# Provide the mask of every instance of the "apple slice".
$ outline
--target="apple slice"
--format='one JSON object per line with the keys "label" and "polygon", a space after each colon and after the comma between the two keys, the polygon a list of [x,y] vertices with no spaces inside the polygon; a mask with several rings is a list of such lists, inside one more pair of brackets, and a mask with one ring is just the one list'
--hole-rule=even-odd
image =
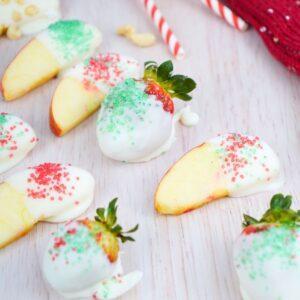
{"label": "apple slice", "polygon": [[240,134],[228,134],[216,137],[193,149],[182,157],[165,175],[158,186],[155,196],[155,207],[158,212],[164,214],[173,214],[175,215],[187,212],[216,199],[229,196],[246,196],[254,193],[277,188],[283,183],[280,171],[280,166],[278,158],[271,148],[257,137],[253,137]]}
{"label": "apple slice", "polygon": [[49,116],[50,127],[53,133],[58,136],[62,136],[82,122],[97,110],[100,106],[105,96],[113,86],[130,77],[135,78],[139,78],[140,72],[140,65],[136,60],[125,56],[113,53],[101,54],[101,53],[93,57],[89,58],[86,62],[78,64],[64,74],[63,78],[59,83],[53,97],[50,109],[50,118]]}
{"label": "apple slice", "polygon": [[0,249],[27,233],[35,223],[41,221],[57,223],[62,222],[66,222],[76,218],[84,212],[90,205],[93,199],[95,182],[91,174],[85,170],[68,165],[64,165],[57,163],[44,163],[14,174],[7,178],[5,182],[0,184]]}
{"label": "apple slice", "polygon": [[99,31],[95,27],[88,25],[81,21],[73,20],[75,21],[59,21],[50,25],[49,27],[26,45],[18,54],[5,71],[2,81],[2,88],[4,99],[7,101],[13,100],[24,95],[35,88],[43,84],[58,74],[62,70],[89,56],[101,42],[101,36]]}
{"label": "apple slice", "polygon": [[65,77],[59,84],[54,94],[50,109],[50,127],[53,133],[58,136],[62,136],[80,123],[93,113],[99,108],[104,96],[104,94],[97,90],[86,90],[83,84],[77,78]]}
{"label": "apple slice", "polygon": [[58,74],[60,68],[59,64],[55,58],[40,41],[34,39],[26,45],[19,53],[6,70],[3,77],[2,82],[3,95],[5,100],[8,101],[15,99],[24,95],[35,88],[43,84]]}
{"label": "apple slice", "polygon": [[22,236],[26,234],[36,222],[25,205],[25,196],[7,183],[2,183],[0,186],[0,244],[0,248],[1,248],[12,242]]}

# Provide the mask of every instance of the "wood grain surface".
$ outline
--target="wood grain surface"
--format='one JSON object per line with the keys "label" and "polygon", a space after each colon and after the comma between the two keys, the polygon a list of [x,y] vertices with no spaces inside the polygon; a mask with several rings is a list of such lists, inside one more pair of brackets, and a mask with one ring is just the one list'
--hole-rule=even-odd
{"label": "wood grain surface", "polygon": [[[1,111],[16,114],[31,124],[40,139],[39,144],[29,156],[16,167],[1,176],[0,180],[11,174],[28,166],[47,161],[69,163],[89,170],[95,176],[97,185],[94,204],[86,214],[91,215],[96,207],[107,204],[109,200],[116,196],[120,197],[119,212],[124,227],[140,223],[140,229],[136,236],[136,242],[124,245],[123,262],[125,271],[143,270],[144,276],[140,284],[121,299],[153,299],[157,300],[174,299],[185,299],[232,300],[241,299],[232,262],[232,245],[241,229],[242,213],[249,213],[258,217],[267,207],[272,193],[266,193],[244,198],[224,199],[210,204],[202,208],[178,217],[159,216],[153,209],[153,196],[158,182],[168,167],[190,148],[219,133],[234,131],[259,135],[272,146],[279,155],[286,179],[282,192],[294,195],[295,202],[300,208],[300,190],[299,186],[300,172],[300,130],[299,126],[300,106],[300,80],[285,69],[270,56],[262,42],[253,30],[243,33],[237,32],[213,15],[196,0],[157,0],[158,4],[181,41],[187,53],[186,60],[175,62],[176,71],[190,75],[199,83],[191,106],[201,117],[197,127],[190,129],[178,125],[177,141],[168,153],[150,162],[141,164],[126,164],[109,160],[101,154],[97,144],[95,130],[96,114],[64,137],[59,139],[51,133],[48,126],[49,103],[58,80],[53,80],[22,98],[10,103],[0,102]],[[142,62],[149,59],[161,62],[171,57],[158,34],[158,42],[153,48],[139,49],[114,33],[117,27],[128,23],[137,26],[139,31],[156,32],[138,0],[63,0],[62,7],[64,18],[82,19],[98,26],[103,32],[101,51],[112,51],[134,56]],[[48,289],[43,280],[40,268],[41,257],[50,233],[55,230],[57,225],[38,224],[28,235],[0,251],[0,300],[28,300],[61,299],[58,295]],[[18,41],[0,40],[0,74],[30,37]],[[177,101],[179,107],[183,105]]]}

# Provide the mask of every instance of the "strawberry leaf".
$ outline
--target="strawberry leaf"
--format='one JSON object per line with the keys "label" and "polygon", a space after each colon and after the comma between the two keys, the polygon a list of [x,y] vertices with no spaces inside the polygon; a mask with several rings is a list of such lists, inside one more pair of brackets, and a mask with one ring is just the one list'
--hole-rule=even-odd
{"label": "strawberry leaf", "polygon": [[137,223],[136,226],[129,230],[123,233],[132,233],[138,230],[139,225]]}
{"label": "strawberry leaf", "polygon": [[119,198],[114,198],[109,204],[107,211],[106,221],[107,225],[111,227],[112,226],[116,223],[117,219],[116,215],[117,211],[117,208],[116,203],[118,199]]}
{"label": "strawberry leaf", "polygon": [[175,75],[171,77],[172,87],[175,92],[188,93],[195,89],[196,85],[195,81],[190,78],[187,77],[182,75]]}
{"label": "strawberry leaf", "polygon": [[105,220],[105,209],[103,208],[99,208],[96,210],[97,216],[98,218],[103,221]]}
{"label": "strawberry leaf", "polygon": [[182,100],[187,101],[191,100],[193,98],[188,94],[196,88],[196,84],[194,80],[186,76],[182,75],[172,75],[173,68],[173,64],[170,60],[165,62],[158,66],[156,62],[151,61],[145,62],[144,80],[149,81],[153,81],[163,88],[165,92],[166,92],[173,98],[178,98]]}
{"label": "strawberry leaf", "polygon": [[161,82],[168,80],[171,76],[171,74],[173,70],[173,64],[171,60],[168,60],[160,65],[157,70],[157,77],[160,83]]}
{"label": "strawberry leaf", "polygon": [[245,227],[249,225],[266,223],[273,224],[284,224],[290,226],[299,226],[300,220],[300,215],[299,211],[295,211],[290,208],[292,203],[292,197],[289,195],[285,196],[282,194],[277,194],[272,197],[270,204],[270,207],[264,214],[261,219],[257,220],[247,215],[244,215],[244,221],[243,226]]}
{"label": "strawberry leaf", "polygon": [[112,233],[117,237],[120,238],[123,243],[127,241],[134,241],[133,237],[127,236],[128,233],[132,233],[138,230],[138,224],[131,229],[127,231],[123,232],[123,228],[119,225],[115,223],[117,223],[117,211],[118,207],[117,204],[118,198],[113,198],[115,199],[111,200],[109,204],[107,209],[103,208],[99,208],[96,210],[97,214],[95,217],[95,220],[105,226],[106,229]]}
{"label": "strawberry leaf", "polygon": [[174,96],[172,97],[178,98],[184,101],[189,101],[193,98],[192,97],[185,93],[176,93],[172,95]]}
{"label": "strawberry leaf", "polygon": [[245,227],[251,225],[260,223],[259,222],[259,221],[252,217],[248,215],[245,215],[244,213],[244,219],[243,226]]}

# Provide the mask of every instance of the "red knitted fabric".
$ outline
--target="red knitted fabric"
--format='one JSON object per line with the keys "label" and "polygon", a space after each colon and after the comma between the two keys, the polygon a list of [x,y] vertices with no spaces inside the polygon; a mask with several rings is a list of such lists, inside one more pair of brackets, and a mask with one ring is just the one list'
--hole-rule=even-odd
{"label": "red knitted fabric", "polygon": [[223,0],[223,2],[248,23],[253,26],[260,35],[269,50],[276,59],[280,61],[290,70],[300,75],[300,0]]}

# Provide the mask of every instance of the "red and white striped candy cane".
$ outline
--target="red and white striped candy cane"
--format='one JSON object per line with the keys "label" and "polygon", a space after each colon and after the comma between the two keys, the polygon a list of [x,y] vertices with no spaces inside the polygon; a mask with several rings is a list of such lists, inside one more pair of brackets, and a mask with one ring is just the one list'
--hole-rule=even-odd
{"label": "red and white striped candy cane", "polygon": [[168,46],[170,51],[174,56],[175,58],[180,59],[184,58],[185,54],[185,52],[182,47],[177,38],[166,21],[166,19],[162,16],[161,12],[153,0],[141,0],[143,3],[145,7],[148,14],[159,31],[164,41]]}
{"label": "red and white striped candy cane", "polygon": [[248,24],[243,20],[239,17],[226,6],[222,4],[219,0],[201,0],[203,4],[209,8],[216,14],[225,20],[228,24],[241,31],[246,31],[248,28]]}

